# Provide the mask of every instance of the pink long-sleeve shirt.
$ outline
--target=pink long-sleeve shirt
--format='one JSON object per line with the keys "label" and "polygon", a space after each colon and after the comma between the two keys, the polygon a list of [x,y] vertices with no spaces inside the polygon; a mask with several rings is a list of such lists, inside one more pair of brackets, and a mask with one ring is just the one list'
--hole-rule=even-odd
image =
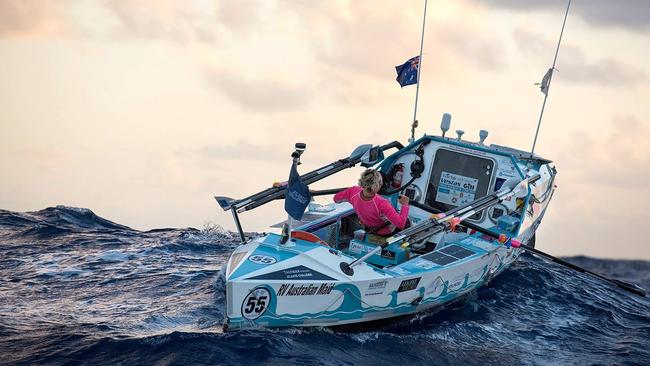
{"label": "pink long-sleeve shirt", "polygon": [[[377,231],[378,235],[387,235],[394,231],[395,227],[402,229],[405,225],[408,218],[409,205],[402,205],[401,212],[397,213],[388,200],[380,195],[376,194],[369,200],[363,199],[362,194],[363,188],[359,186],[354,186],[337,193],[334,197],[335,203],[346,201],[351,203],[361,222],[368,227],[375,228],[385,226]],[[387,219],[392,225],[384,226]]]}

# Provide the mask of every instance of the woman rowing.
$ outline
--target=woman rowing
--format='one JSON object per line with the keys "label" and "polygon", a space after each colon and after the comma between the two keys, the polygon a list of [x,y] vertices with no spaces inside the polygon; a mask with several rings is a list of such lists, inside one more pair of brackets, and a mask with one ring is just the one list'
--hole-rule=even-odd
{"label": "woman rowing", "polygon": [[395,210],[387,199],[376,193],[381,189],[383,181],[381,175],[376,169],[368,169],[361,174],[358,186],[354,186],[346,189],[338,193],[334,196],[334,201],[338,203],[345,201],[349,202],[353,207],[362,224],[365,226],[366,231],[375,234],[385,236],[389,236],[407,226],[409,209],[409,198],[405,196],[400,196],[398,201],[401,205],[401,209],[399,213]]}

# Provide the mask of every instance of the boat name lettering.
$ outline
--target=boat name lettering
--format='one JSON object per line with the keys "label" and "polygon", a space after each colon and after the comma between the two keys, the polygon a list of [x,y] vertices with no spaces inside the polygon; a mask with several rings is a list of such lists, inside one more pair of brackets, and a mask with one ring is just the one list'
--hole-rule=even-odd
{"label": "boat name lettering", "polygon": [[277,296],[295,296],[318,295],[325,295],[330,294],[334,287],[335,283],[324,283],[322,284],[302,284],[298,285],[294,284],[282,284],[277,292]]}
{"label": "boat name lettering", "polygon": [[400,292],[404,292],[412,290],[416,288],[421,278],[422,277],[418,277],[412,279],[404,280],[401,282],[397,291],[398,293]]}

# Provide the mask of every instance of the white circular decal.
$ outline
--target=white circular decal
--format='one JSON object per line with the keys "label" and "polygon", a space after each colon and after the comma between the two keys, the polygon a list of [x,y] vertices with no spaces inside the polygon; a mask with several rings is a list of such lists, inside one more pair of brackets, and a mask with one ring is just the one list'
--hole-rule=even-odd
{"label": "white circular decal", "polygon": [[247,295],[244,300],[242,304],[241,312],[244,318],[251,320],[254,320],[261,316],[266,310],[271,298],[269,291],[265,288],[256,288]]}
{"label": "white circular decal", "polygon": [[251,262],[258,264],[265,265],[270,265],[276,263],[276,259],[273,257],[265,255],[253,255],[248,258]]}

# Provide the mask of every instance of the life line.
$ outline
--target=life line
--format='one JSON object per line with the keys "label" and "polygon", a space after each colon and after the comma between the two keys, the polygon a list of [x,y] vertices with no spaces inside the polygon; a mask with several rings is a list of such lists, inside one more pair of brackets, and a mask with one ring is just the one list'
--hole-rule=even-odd
{"label": "life line", "polygon": [[316,235],[310,232],[298,230],[293,230],[295,231],[291,231],[291,236],[292,238],[302,240],[319,244],[323,245],[327,247],[331,246],[326,242],[322,240]]}

